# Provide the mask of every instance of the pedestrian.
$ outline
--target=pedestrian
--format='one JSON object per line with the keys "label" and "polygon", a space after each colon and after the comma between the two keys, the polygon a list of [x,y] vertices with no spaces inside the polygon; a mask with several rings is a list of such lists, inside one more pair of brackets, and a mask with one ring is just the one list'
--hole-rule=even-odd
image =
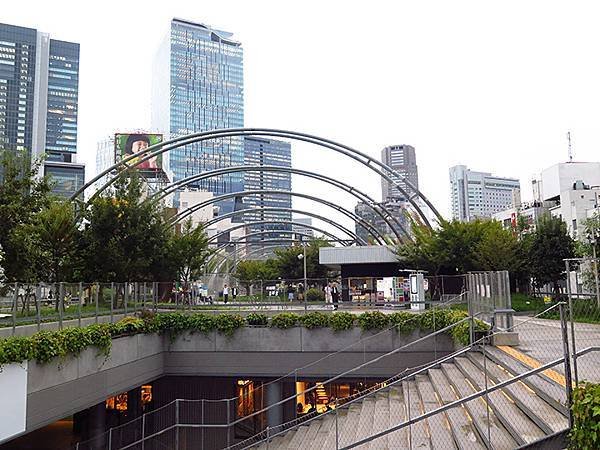
{"label": "pedestrian", "polygon": [[224,303],[227,304],[229,295],[229,289],[227,285],[228,284],[224,284],[223,291]]}
{"label": "pedestrian", "polygon": [[303,301],[304,299],[304,287],[302,283],[299,283],[298,286],[297,290],[298,292],[298,299],[299,301]]}
{"label": "pedestrian", "polygon": [[331,303],[333,302],[332,297],[332,288],[331,283],[329,283],[324,287],[325,299],[326,303],[330,304]]}
{"label": "pedestrian", "polygon": [[232,292],[232,298],[235,303],[238,293],[238,288],[235,286],[233,286],[231,290]]}
{"label": "pedestrian", "polygon": [[293,283],[289,283],[287,288],[288,298],[289,301],[293,301],[294,299],[294,288],[292,284]]}
{"label": "pedestrian", "polygon": [[340,291],[336,282],[334,282],[331,288],[331,294],[333,306],[333,309],[336,310],[338,309],[338,304]]}

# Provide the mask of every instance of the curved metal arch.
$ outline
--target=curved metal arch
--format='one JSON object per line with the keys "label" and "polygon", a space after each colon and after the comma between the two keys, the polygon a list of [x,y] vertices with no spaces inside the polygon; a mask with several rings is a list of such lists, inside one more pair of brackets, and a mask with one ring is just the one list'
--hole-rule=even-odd
{"label": "curved metal arch", "polygon": [[[266,249],[271,249],[282,248],[285,246],[277,245],[269,245],[271,246],[266,246],[259,248],[261,249],[256,249],[252,250],[245,255],[246,256],[253,254],[254,254],[259,250],[263,251]],[[215,272],[220,274],[221,272],[220,271],[227,261],[231,260],[229,259],[225,259],[221,261],[220,261],[216,267]],[[233,264],[228,270],[227,273],[230,274],[239,263],[246,259],[238,259],[238,261]],[[289,241],[294,243],[294,240]]]}
{"label": "curved metal arch", "polygon": [[[256,221],[244,223],[236,224],[216,234],[208,239],[208,243],[209,243],[230,232],[243,227],[256,225],[269,224],[278,224],[295,225],[299,227],[309,228],[314,230],[331,238],[335,239],[338,237],[333,234],[325,230],[319,228],[315,226],[289,220],[262,220],[260,221]],[[270,230],[270,233],[275,233],[285,231],[289,230]]]}
{"label": "curved metal arch", "polygon": [[[278,212],[287,212],[305,215],[321,220],[336,228],[352,237],[356,237],[356,239],[364,245],[369,245],[366,241],[347,228],[332,220],[313,212],[291,208],[283,207],[266,207],[255,209],[251,208],[230,212],[217,217],[203,224],[207,227],[226,219],[240,215],[261,212],[261,211]],[[275,229],[274,233],[277,233]]]}
{"label": "curved metal arch", "polygon": [[[254,255],[263,252],[267,251],[268,252],[270,251],[272,254],[273,250],[275,250],[279,248],[282,248],[282,246],[274,245],[270,245],[272,246],[267,246],[257,249],[252,250],[248,252],[246,256]],[[231,274],[232,273],[233,273],[241,261],[247,260],[249,259],[241,259],[236,262],[229,268],[228,269],[227,273]],[[265,256],[267,253],[265,253],[260,256]]]}
{"label": "curved metal arch", "polygon": [[[386,222],[398,240],[402,242],[402,238],[398,232],[399,229],[409,240],[413,240],[411,236],[397,218],[386,208],[378,203],[371,197],[367,194],[347,184],[329,177],[309,171],[279,166],[234,166],[226,168],[216,169],[199,174],[194,175],[178,181],[159,190],[144,201],[159,201],[180,188],[194,182],[220,175],[238,172],[259,171],[280,172],[300,175],[319,180],[341,189],[363,202]],[[221,200],[235,197],[237,193],[229,193],[213,198]],[[207,200],[208,203],[197,204],[194,211],[212,203]],[[395,224],[391,223],[391,219]]]}
{"label": "curved metal arch", "polygon": [[[355,222],[357,222],[371,234],[381,246],[385,243],[385,238],[383,234],[369,223],[362,218],[351,211],[338,205],[323,199],[306,194],[297,193],[288,191],[269,189],[261,189],[255,190],[242,191],[235,193],[231,193],[231,197],[245,196],[264,194],[277,194],[294,196],[308,199],[330,207],[335,210],[345,215]],[[197,208],[198,203],[187,208],[170,218],[168,223],[173,224],[181,221],[201,208]],[[245,210],[235,211],[219,216],[203,224],[204,227],[208,227],[214,223],[218,222],[220,218],[225,218],[235,216],[235,214],[244,211],[248,211],[259,212],[271,207],[260,207],[256,208],[249,208]],[[214,203],[222,200],[215,200]]]}
{"label": "curved metal arch", "polygon": [[[426,225],[431,227],[428,219],[419,206],[415,202],[413,196],[408,194],[396,179],[403,181],[418,197],[422,199],[435,215],[438,221],[443,221],[442,217],[433,205],[418,188],[392,168],[362,152],[334,141],[305,133],[277,129],[261,128],[232,128],[230,129],[215,130],[196,133],[176,138],[151,146],[139,153],[128,156],[99,174],[79,189],[71,196],[71,200],[77,198],[82,192],[104,176],[116,169],[121,168],[118,174],[105,183],[90,199],[94,198],[97,194],[112,184],[121,173],[167,151],[195,142],[200,142],[214,138],[252,136],[260,136],[279,137],[316,144],[343,154],[359,162],[377,173],[392,185],[405,196],[407,200],[419,214]],[[125,164],[136,159],[133,165],[129,166]],[[378,168],[384,169],[386,173]]]}

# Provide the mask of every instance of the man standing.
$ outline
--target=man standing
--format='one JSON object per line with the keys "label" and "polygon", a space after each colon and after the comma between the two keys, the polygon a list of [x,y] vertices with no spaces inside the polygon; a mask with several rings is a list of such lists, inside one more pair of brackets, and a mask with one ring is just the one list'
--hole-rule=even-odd
{"label": "man standing", "polygon": [[224,303],[227,304],[228,300],[229,293],[229,289],[227,285],[228,284],[224,284],[223,291]]}
{"label": "man standing", "polygon": [[336,282],[334,282],[331,288],[331,295],[334,308],[334,310],[337,310],[338,308],[339,293],[339,289]]}
{"label": "man standing", "polygon": [[238,288],[235,286],[233,286],[232,289],[232,299],[234,302],[235,303],[238,292]]}

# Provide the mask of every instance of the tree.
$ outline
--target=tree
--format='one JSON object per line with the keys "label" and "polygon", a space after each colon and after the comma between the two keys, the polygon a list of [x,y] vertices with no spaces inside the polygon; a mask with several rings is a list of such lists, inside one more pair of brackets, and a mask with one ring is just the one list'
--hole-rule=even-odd
{"label": "tree", "polygon": [[41,161],[32,162],[27,152],[23,151],[16,152],[5,150],[0,150],[0,246],[3,250],[4,256],[2,266],[7,281],[20,281],[28,278],[31,267],[26,258],[22,257],[21,250],[13,241],[15,228],[24,225],[31,224],[35,215],[50,204],[50,185],[47,179],[38,176]]}
{"label": "tree", "polygon": [[558,282],[565,278],[565,267],[563,259],[574,257],[574,241],[568,233],[566,225],[560,218],[554,217],[548,215],[541,218],[533,235],[528,256],[531,273],[537,287],[540,288],[546,284],[551,283],[556,297],[559,292],[559,287]]}
{"label": "tree", "polygon": [[202,226],[193,227],[191,219],[184,223],[180,233],[174,233],[171,237],[168,243],[167,254],[167,261],[171,263],[173,279],[183,282],[186,287],[193,280],[197,279],[202,275],[204,267],[211,252],[208,245],[208,238]]}
{"label": "tree", "polygon": [[509,230],[504,229],[499,221],[490,221],[485,224],[481,238],[475,247],[474,258],[474,262],[479,270],[492,271],[507,270],[512,273],[520,269],[522,262],[518,257],[519,251],[519,242],[516,236]]}
{"label": "tree", "polygon": [[[298,245],[288,247],[284,249],[275,249],[275,264],[278,273],[278,277],[285,279],[302,279],[304,276],[304,261],[298,256],[304,254],[302,246]],[[328,272],[327,267],[319,264],[319,248],[332,245],[325,240],[320,238],[314,238],[308,244],[306,250],[306,257],[307,277],[314,279],[320,278],[322,279],[327,278]]]}
{"label": "tree", "polygon": [[167,249],[172,231],[167,225],[162,209],[153,202],[140,202],[143,196],[141,181],[135,172],[121,177],[115,184],[114,194],[102,195],[93,200],[90,207],[86,212],[86,224],[83,231],[84,278],[102,281],[172,281],[172,272],[169,267]]}

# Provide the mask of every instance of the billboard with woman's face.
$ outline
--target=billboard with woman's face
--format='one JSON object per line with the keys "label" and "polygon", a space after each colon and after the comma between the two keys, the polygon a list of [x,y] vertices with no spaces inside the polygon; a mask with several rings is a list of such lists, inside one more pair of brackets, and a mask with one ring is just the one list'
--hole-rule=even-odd
{"label": "billboard with woman's face", "polygon": [[[115,153],[117,161],[122,160],[128,157],[142,152],[149,147],[161,142],[163,138],[162,134],[155,134],[134,133],[130,134],[115,134]],[[162,168],[162,154],[144,161],[135,167],[139,170],[146,172],[159,172]],[[133,158],[128,161],[129,165],[135,164],[138,160],[147,155],[141,154],[139,158]]]}

